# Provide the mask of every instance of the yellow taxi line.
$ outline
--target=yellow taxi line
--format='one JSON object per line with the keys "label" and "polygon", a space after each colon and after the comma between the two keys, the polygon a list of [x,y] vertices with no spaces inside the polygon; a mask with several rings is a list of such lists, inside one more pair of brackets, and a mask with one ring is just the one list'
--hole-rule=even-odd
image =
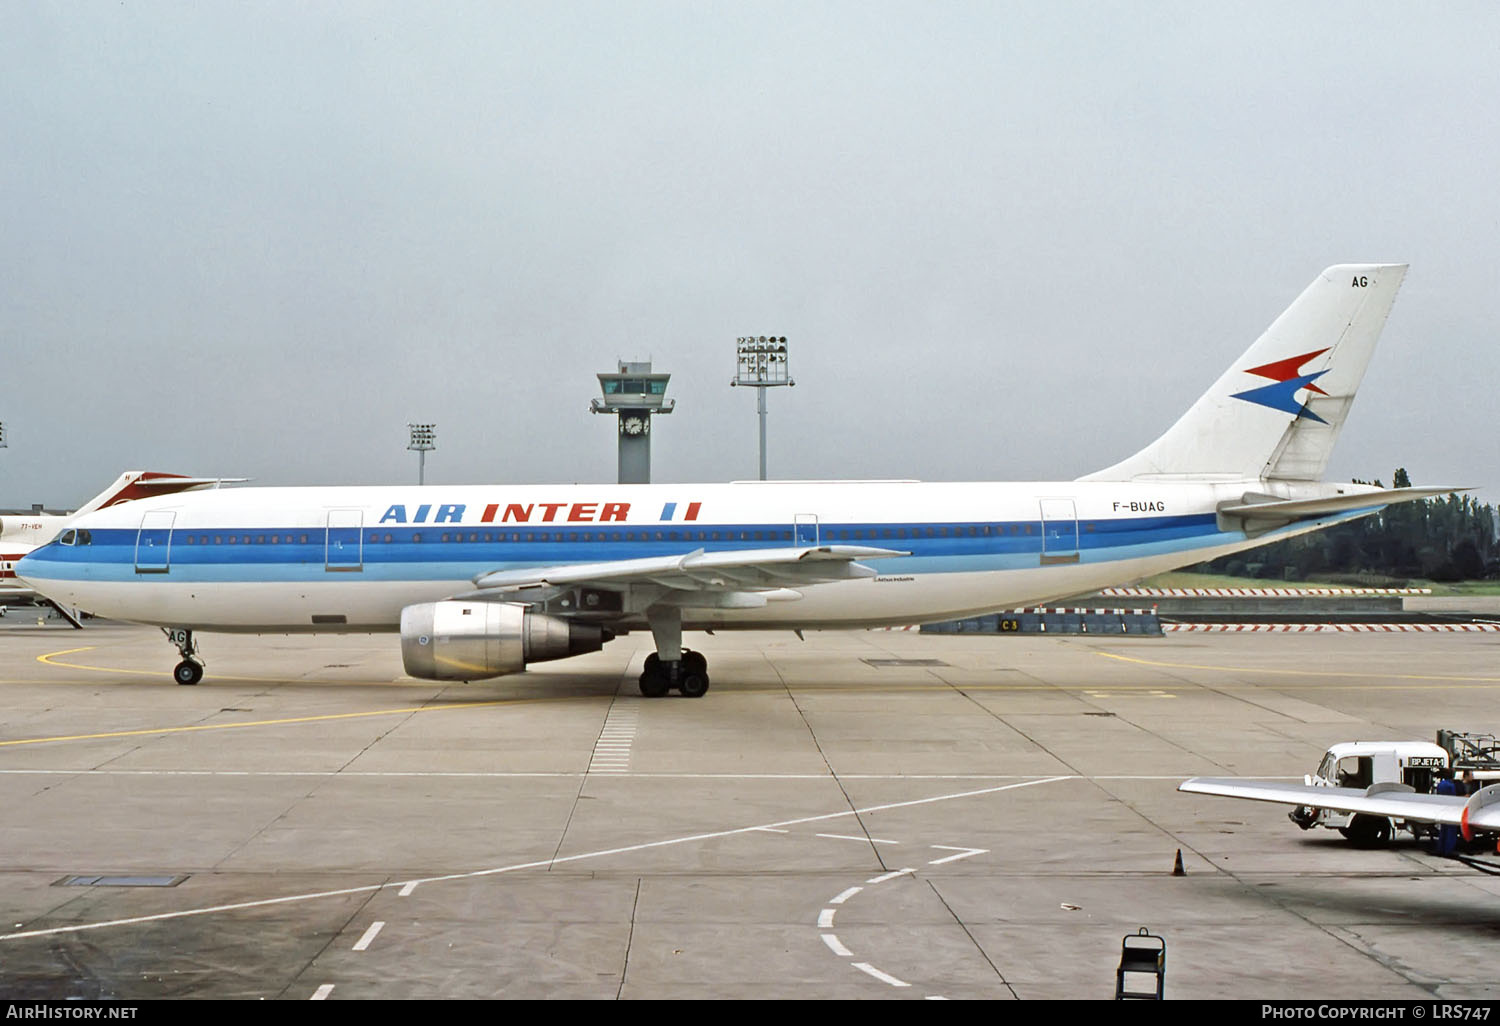
{"label": "yellow taxi line", "polygon": [[203,731],[236,729],[383,716],[402,715],[520,704],[544,700],[540,699],[510,699],[437,706],[424,706],[251,721],[142,729],[62,736],[56,736],[0,741],[1,747],[57,742],[92,740],[151,735],[162,735]]}
{"label": "yellow taxi line", "polygon": [[[1378,678],[1383,680],[1448,682],[1433,687],[1446,687],[1461,684],[1500,685],[1500,677],[1392,673],[1381,670],[1361,671],[1325,671],[1305,669],[1287,669],[1183,663],[1150,660],[1101,651],[1095,651],[1099,656],[1124,662],[1154,667],[1286,676],[1332,678]],[[1357,687],[1378,687],[1378,684],[1365,684]],[[1339,687],[1339,685],[1318,685],[1322,687]]]}
{"label": "yellow taxi line", "polygon": [[[36,657],[36,661],[52,666],[106,673],[138,675],[157,677],[171,677],[171,673],[162,671],[149,671],[123,668],[90,666],[82,664],[59,661],[56,657],[93,650],[96,646],[85,646],[44,654]],[[283,678],[268,678],[220,675],[216,674],[215,679],[226,680],[256,682],[281,682]]]}

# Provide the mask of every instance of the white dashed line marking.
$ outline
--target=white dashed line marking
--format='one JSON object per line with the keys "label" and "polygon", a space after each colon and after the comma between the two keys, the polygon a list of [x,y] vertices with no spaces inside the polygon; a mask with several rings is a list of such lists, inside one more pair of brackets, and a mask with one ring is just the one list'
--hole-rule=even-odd
{"label": "white dashed line marking", "polygon": [[326,999],[334,988],[334,984],[323,984],[316,990],[310,999],[317,1001]]}
{"label": "white dashed line marking", "polygon": [[533,869],[550,869],[586,861],[704,842],[758,831],[777,830],[783,822],[789,827],[977,797],[1057,782],[1082,779],[1076,776],[1060,775],[1009,784],[795,818],[764,824],[691,834],[482,869],[424,877],[413,880],[371,884],[182,909],[166,912],[0,934],[0,943],[36,937],[68,935],[198,917],[210,916],[259,908],[270,908],[360,894],[374,894],[389,888],[467,880],[480,880]]}
{"label": "white dashed line marking", "polygon": [[638,711],[634,706],[617,703],[611,707],[593,751],[588,772],[593,773],[626,773],[629,768],[631,751],[636,734]]}
{"label": "white dashed line marking", "polygon": [[[827,906],[821,909],[817,923],[819,930],[832,930],[837,908],[865,889],[858,885],[849,887],[827,902]],[[929,861],[927,865],[940,865],[987,853],[991,850],[953,845],[933,844],[928,846],[935,850],[955,853]],[[851,963],[854,967],[887,985],[898,988],[909,988],[911,984],[879,969],[869,962]],[[843,958],[857,957],[831,931],[819,934],[825,944],[836,955]],[[909,875],[914,877],[918,870],[913,867],[904,867],[869,879],[865,885],[876,885]],[[865,841],[873,843],[897,844],[902,842],[858,836],[818,833],[817,837]],[[948,1000],[945,996],[938,994],[926,994],[925,1000]]]}
{"label": "white dashed line marking", "polygon": [[840,957],[852,957],[853,953],[842,945],[836,935],[829,933],[825,933],[820,935],[824,942],[834,954]]}
{"label": "white dashed line marking", "polygon": [[902,988],[909,987],[910,984],[887,974],[867,963],[853,963],[854,967],[868,974],[873,977],[894,987]]}
{"label": "white dashed line marking", "polygon": [[385,924],[383,921],[376,921],[371,925],[360,939],[353,947],[353,951],[364,951],[368,948]]}
{"label": "white dashed line marking", "polygon": [[933,849],[956,851],[961,853],[930,861],[928,865],[938,865],[970,857],[974,855],[988,853],[989,849],[974,849],[943,845],[931,845]]}
{"label": "white dashed line marking", "polygon": [[401,888],[397,895],[401,897],[406,897],[411,895],[418,885],[418,881],[411,881]]}

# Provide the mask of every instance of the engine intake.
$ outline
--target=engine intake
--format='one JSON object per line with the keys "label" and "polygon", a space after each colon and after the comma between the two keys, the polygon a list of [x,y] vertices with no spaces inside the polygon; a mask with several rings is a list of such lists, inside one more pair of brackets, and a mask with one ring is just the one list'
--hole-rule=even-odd
{"label": "engine intake", "polygon": [[528,663],[558,659],[599,650],[614,635],[599,625],[577,623],[533,611],[529,606],[517,603],[448,600],[405,607],[401,617],[401,645],[404,668],[410,676],[430,680],[467,681],[521,672]]}

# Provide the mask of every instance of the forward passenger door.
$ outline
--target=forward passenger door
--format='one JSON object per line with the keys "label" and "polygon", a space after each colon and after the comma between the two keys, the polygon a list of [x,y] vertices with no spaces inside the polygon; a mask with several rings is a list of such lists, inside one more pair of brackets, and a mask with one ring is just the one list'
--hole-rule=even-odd
{"label": "forward passenger door", "polygon": [[172,532],[175,521],[175,511],[148,511],[143,516],[138,533],[135,552],[135,570],[136,574],[159,573],[168,573],[170,568],[170,549]]}

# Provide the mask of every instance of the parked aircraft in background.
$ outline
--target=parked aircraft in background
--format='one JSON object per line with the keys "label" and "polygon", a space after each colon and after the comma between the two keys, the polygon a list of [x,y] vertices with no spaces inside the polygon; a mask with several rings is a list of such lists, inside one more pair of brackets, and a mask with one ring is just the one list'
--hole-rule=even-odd
{"label": "parked aircraft in background", "polygon": [[109,617],[162,626],[179,649],[178,683],[197,684],[204,671],[193,632],[399,632],[406,671],[425,680],[474,680],[522,671],[527,664],[596,650],[621,631],[650,629],[655,643],[638,681],[643,694],[701,696],[709,687],[706,659],[681,645],[683,630],[850,628],[953,619],[1084,593],[1364,516],[1390,504],[1454,490],[1319,483],[1403,276],[1406,265],[1359,264],[1329,267],[1169,430],[1134,456],[1078,480],[1029,483],[812,482],[559,486],[467,486],[233,489],[145,501],[91,513],[21,561],[20,576],[51,598]]}
{"label": "parked aircraft in background", "polygon": [[1500,783],[1484,786],[1471,795],[1416,792],[1410,785],[1388,781],[1372,783],[1367,787],[1330,787],[1316,784],[1234,778],[1192,778],[1179,785],[1178,791],[1280,803],[1314,810],[1325,809],[1354,815],[1346,834],[1355,843],[1370,844],[1390,839],[1392,823],[1457,827],[1464,840],[1473,840],[1476,835],[1500,833]]}
{"label": "parked aircraft in background", "polygon": [[[246,479],[195,478],[172,474],[144,471],[127,471],[108,487],[76,511],[66,514],[32,513],[0,516],[0,616],[5,608],[4,602],[36,598],[37,592],[17,579],[16,564],[27,552],[52,540],[61,531],[80,516],[121,503],[149,496],[158,497],[183,491],[216,486],[222,481],[242,481]],[[78,621],[66,608],[57,608],[78,627]]]}

